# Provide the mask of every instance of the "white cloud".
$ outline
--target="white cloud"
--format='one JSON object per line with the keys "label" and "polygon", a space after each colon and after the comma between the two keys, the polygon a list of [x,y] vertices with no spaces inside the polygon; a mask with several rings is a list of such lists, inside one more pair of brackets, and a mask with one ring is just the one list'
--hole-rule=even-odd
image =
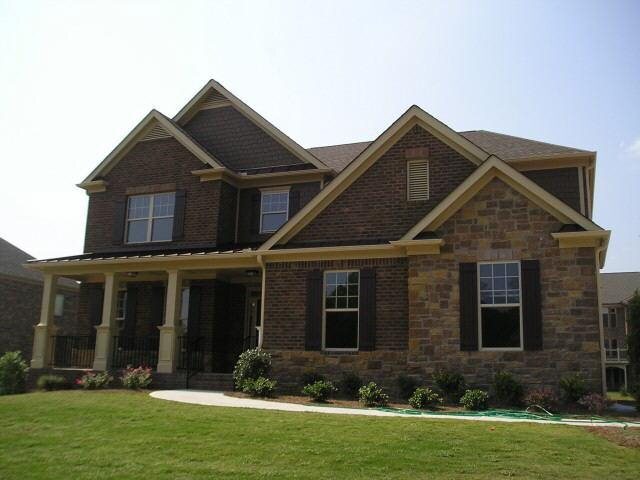
{"label": "white cloud", "polygon": [[633,141],[632,144],[627,148],[627,152],[630,153],[632,157],[640,159],[640,137]]}

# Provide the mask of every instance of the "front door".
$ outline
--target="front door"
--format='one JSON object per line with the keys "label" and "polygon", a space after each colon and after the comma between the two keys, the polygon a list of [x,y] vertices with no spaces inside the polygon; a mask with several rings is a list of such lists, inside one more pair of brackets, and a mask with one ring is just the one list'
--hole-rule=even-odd
{"label": "front door", "polygon": [[246,316],[245,331],[245,336],[244,349],[254,348],[258,346],[260,343],[262,333],[261,318],[261,292],[259,288],[247,288],[247,295]]}

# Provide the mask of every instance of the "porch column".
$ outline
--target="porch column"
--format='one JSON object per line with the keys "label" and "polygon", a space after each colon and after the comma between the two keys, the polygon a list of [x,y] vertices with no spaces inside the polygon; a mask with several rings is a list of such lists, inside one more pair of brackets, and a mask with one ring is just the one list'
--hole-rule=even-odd
{"label": "porch column", "polygon": [[180,323],[181,298],[182,284],[182,272],[178,270],[169,270],[166,294],[166,303],[164,324],[159,327],[160,332],[157,371],[160,373],[175,373],[177,361],[178,339],[182,331],[182,327]]}
{"label": "porch column", "polygon": [[115,319],[117,307],[117,296],[119,279],[117,274],[113,273],[105,273],[104,292],[101,324],[95,327],[96,331],[95,356],[94,358],[93,369],[103,371],[108,369],[110,365],[112,351],[112,343],[115,326]]}
{"label": "porch column", "polygon": [[50,337],[55,334],[55,327],[53,321],[57,284],[57,276],[45,273],[44,280],[41,307],[41,311],[39,323],[34,328],[34,338],[31,364],[31,368],[38,369],[47,367],[49,362]]}

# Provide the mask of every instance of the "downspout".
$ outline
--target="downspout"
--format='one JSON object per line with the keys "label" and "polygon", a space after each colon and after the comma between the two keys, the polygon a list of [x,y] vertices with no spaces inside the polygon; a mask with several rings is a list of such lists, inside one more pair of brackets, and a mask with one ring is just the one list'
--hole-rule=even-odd
{"label": "downspout", "polygon": [[605,240],[601,240],[601,245],[595,248],[596,285],[597,293],[597,316],[599,328],[600,340],[601,368],[602,393],[605,397],[607,395],[606,374],[606,353],[604,347],[604,331],[602,319],[602,308],[600,288],[600,270],[603,266],[601,263],[602,254],[606,248],[607,243]]}
{"label": "downspout", "polygon": [[258,263],[260,266],[262,271],[261,288],[261,299],[260,314],[261,324],[259,332],[258,347],[259,349],[263,349],[262,348],[264,333],[265,313],[266,281],[266,266],[263,255],[259,254],[256,258]]}

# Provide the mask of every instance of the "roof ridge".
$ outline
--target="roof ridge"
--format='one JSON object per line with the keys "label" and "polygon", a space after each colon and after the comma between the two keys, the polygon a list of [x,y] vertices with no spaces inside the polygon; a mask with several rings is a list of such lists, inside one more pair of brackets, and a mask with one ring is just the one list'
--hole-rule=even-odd
{"label": "roof ridge", "polygon": [[359,144],[367,143],[371,143],[374,141],[372,140],[367,140],[365,141],[359,141],[344,143],[333,144],[329,145],[325,145],[312,147],[308,147],[307,150],[311,149],[326,148],[343,146]]}

